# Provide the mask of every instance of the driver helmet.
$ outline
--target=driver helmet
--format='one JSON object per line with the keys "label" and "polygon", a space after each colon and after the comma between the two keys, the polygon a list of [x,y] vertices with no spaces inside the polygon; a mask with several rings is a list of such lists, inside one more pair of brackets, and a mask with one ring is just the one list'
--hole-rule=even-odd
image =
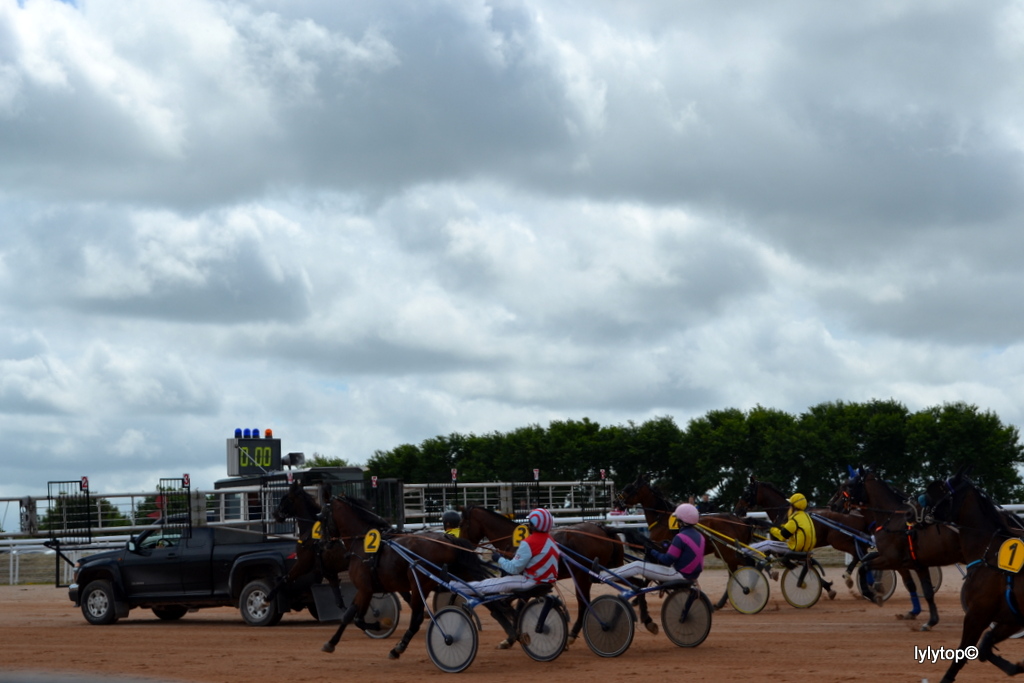
{"label": "driver helmet", "polygon": [[687,503],[683,503],[678,506],[674,513],[675,517],[683,524],[691,526],[697,524],[700,518],[700,514],[698,510],[693,504]]}
{"label": "driver helmet", "polygon": [[807,506],[807,501],[804,495],[800,493],[795,493],[787,500],[795,509],[800,510],[805,510]]}
{"label": "driver helmet", "polygon": [[545,533],[549,532],[553,525],[553,518],[551,514],[548,510],[542,508],[538,508],[533,510],[529,513],[527,518],[529,522],[538,532]]}
{"label": "driver helmet", "polygon": [[461,516],[459,512],[455,510],[449,510],[444,512],[441,518],[443,526],[447,529],[460,526],[461,520]]}

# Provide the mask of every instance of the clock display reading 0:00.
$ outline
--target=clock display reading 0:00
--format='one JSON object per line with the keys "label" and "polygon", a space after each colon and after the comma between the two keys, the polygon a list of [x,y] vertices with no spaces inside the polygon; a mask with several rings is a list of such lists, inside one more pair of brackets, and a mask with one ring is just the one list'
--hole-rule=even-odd
{"label": "clock display reading 0:00", "polygon": [[239,464],[242,468],[248,465],[254,465],[264,468],[270,468],[273,463],[273,455],[274,449],[269,446],[258,446],[254,447],[239,447]]}

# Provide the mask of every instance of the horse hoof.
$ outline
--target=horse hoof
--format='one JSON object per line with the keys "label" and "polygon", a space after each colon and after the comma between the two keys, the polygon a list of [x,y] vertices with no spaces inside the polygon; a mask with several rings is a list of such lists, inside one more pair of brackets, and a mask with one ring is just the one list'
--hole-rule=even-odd
{"label": "horse hoof", "polygon": [[400,658],[401,653],[394,649],[389,652],[388,658],[391,660],[396,660]]}
{"label": "horse hoof", "polygon": [[511,646],[511,642],[507,639],[502,641],[497,644],[496,649],[503,650],[509,649]]}
{"label": "horse hoof", "polygon": [[646,629],[651,633],[657,635],[659,632],[659,627],[654,621],[650,621],[644,624]]}
{"label": "horse hoof", "polygon": [[837,594],[835,590],[830,589],[828,592],[828,596],[830,600],[834,600],[836,598]]}
{"label": "horse hoof", "polygon": [[323,651],[321,652],[332,653],[335,651],[335,646],[329,642],[324,644],[321,649]]}
{"label": "horse hoof", "polygon": [[909,613],[895,615],[898,620],[916,620],[918,615],[912,612],[907,612]]}
{"label": "horse hoof", "polygon": [[521,633],[518,637],[519,642],[524,646],[528,647],[530,645],[531,641],[530,635],[527,633]]}
{"label": "horse hoof", "polygon": [[927,632],[931,631],[931,625],[929,624],[925,624],[921,626],[920,631],[923,632]]}

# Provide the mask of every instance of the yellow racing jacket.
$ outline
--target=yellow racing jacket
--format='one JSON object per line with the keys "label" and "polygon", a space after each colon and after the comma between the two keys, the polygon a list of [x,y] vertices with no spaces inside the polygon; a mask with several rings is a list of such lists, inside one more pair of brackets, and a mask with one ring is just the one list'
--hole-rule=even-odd
{"label": "yellow racing jacket", "polygon": [[813,521],[805,511],[799,510],[791,510],[787,521],[780,527],[773,526],[770,530],[771,536],[781,541],[785,541],[791,550],[797,552],[808,552],[816,546],[816,536]]}

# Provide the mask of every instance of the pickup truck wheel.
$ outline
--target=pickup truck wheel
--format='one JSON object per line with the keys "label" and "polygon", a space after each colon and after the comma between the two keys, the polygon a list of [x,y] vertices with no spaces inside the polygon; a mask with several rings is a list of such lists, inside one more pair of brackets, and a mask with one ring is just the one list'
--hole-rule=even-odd
{"label": "pickup truck wheel", "polygon": [[82,595],[81,602],[82,613],[89,623],[95,625],[107,625],[115,623],[118,619],[116,600],[111,582],[107,580],[96,580],[87,585]]}
{"label": "pickup truck wheel", "polygon": [[187,612],[188,608],[184,606],[174,605],[153,607],[152,610],[159,619],[169,621],[173,621],[181,619]]}
{"label": "pickup truck wheel", "polygon": [[257,579],[246,585],[240,596],[239,606],[243,618],[250,626],[271,626],[277,624],[284,615],[278,609],[276,599],[268,602],[267,597],[270,593],[272,588],[269,582],[263,579]]}

